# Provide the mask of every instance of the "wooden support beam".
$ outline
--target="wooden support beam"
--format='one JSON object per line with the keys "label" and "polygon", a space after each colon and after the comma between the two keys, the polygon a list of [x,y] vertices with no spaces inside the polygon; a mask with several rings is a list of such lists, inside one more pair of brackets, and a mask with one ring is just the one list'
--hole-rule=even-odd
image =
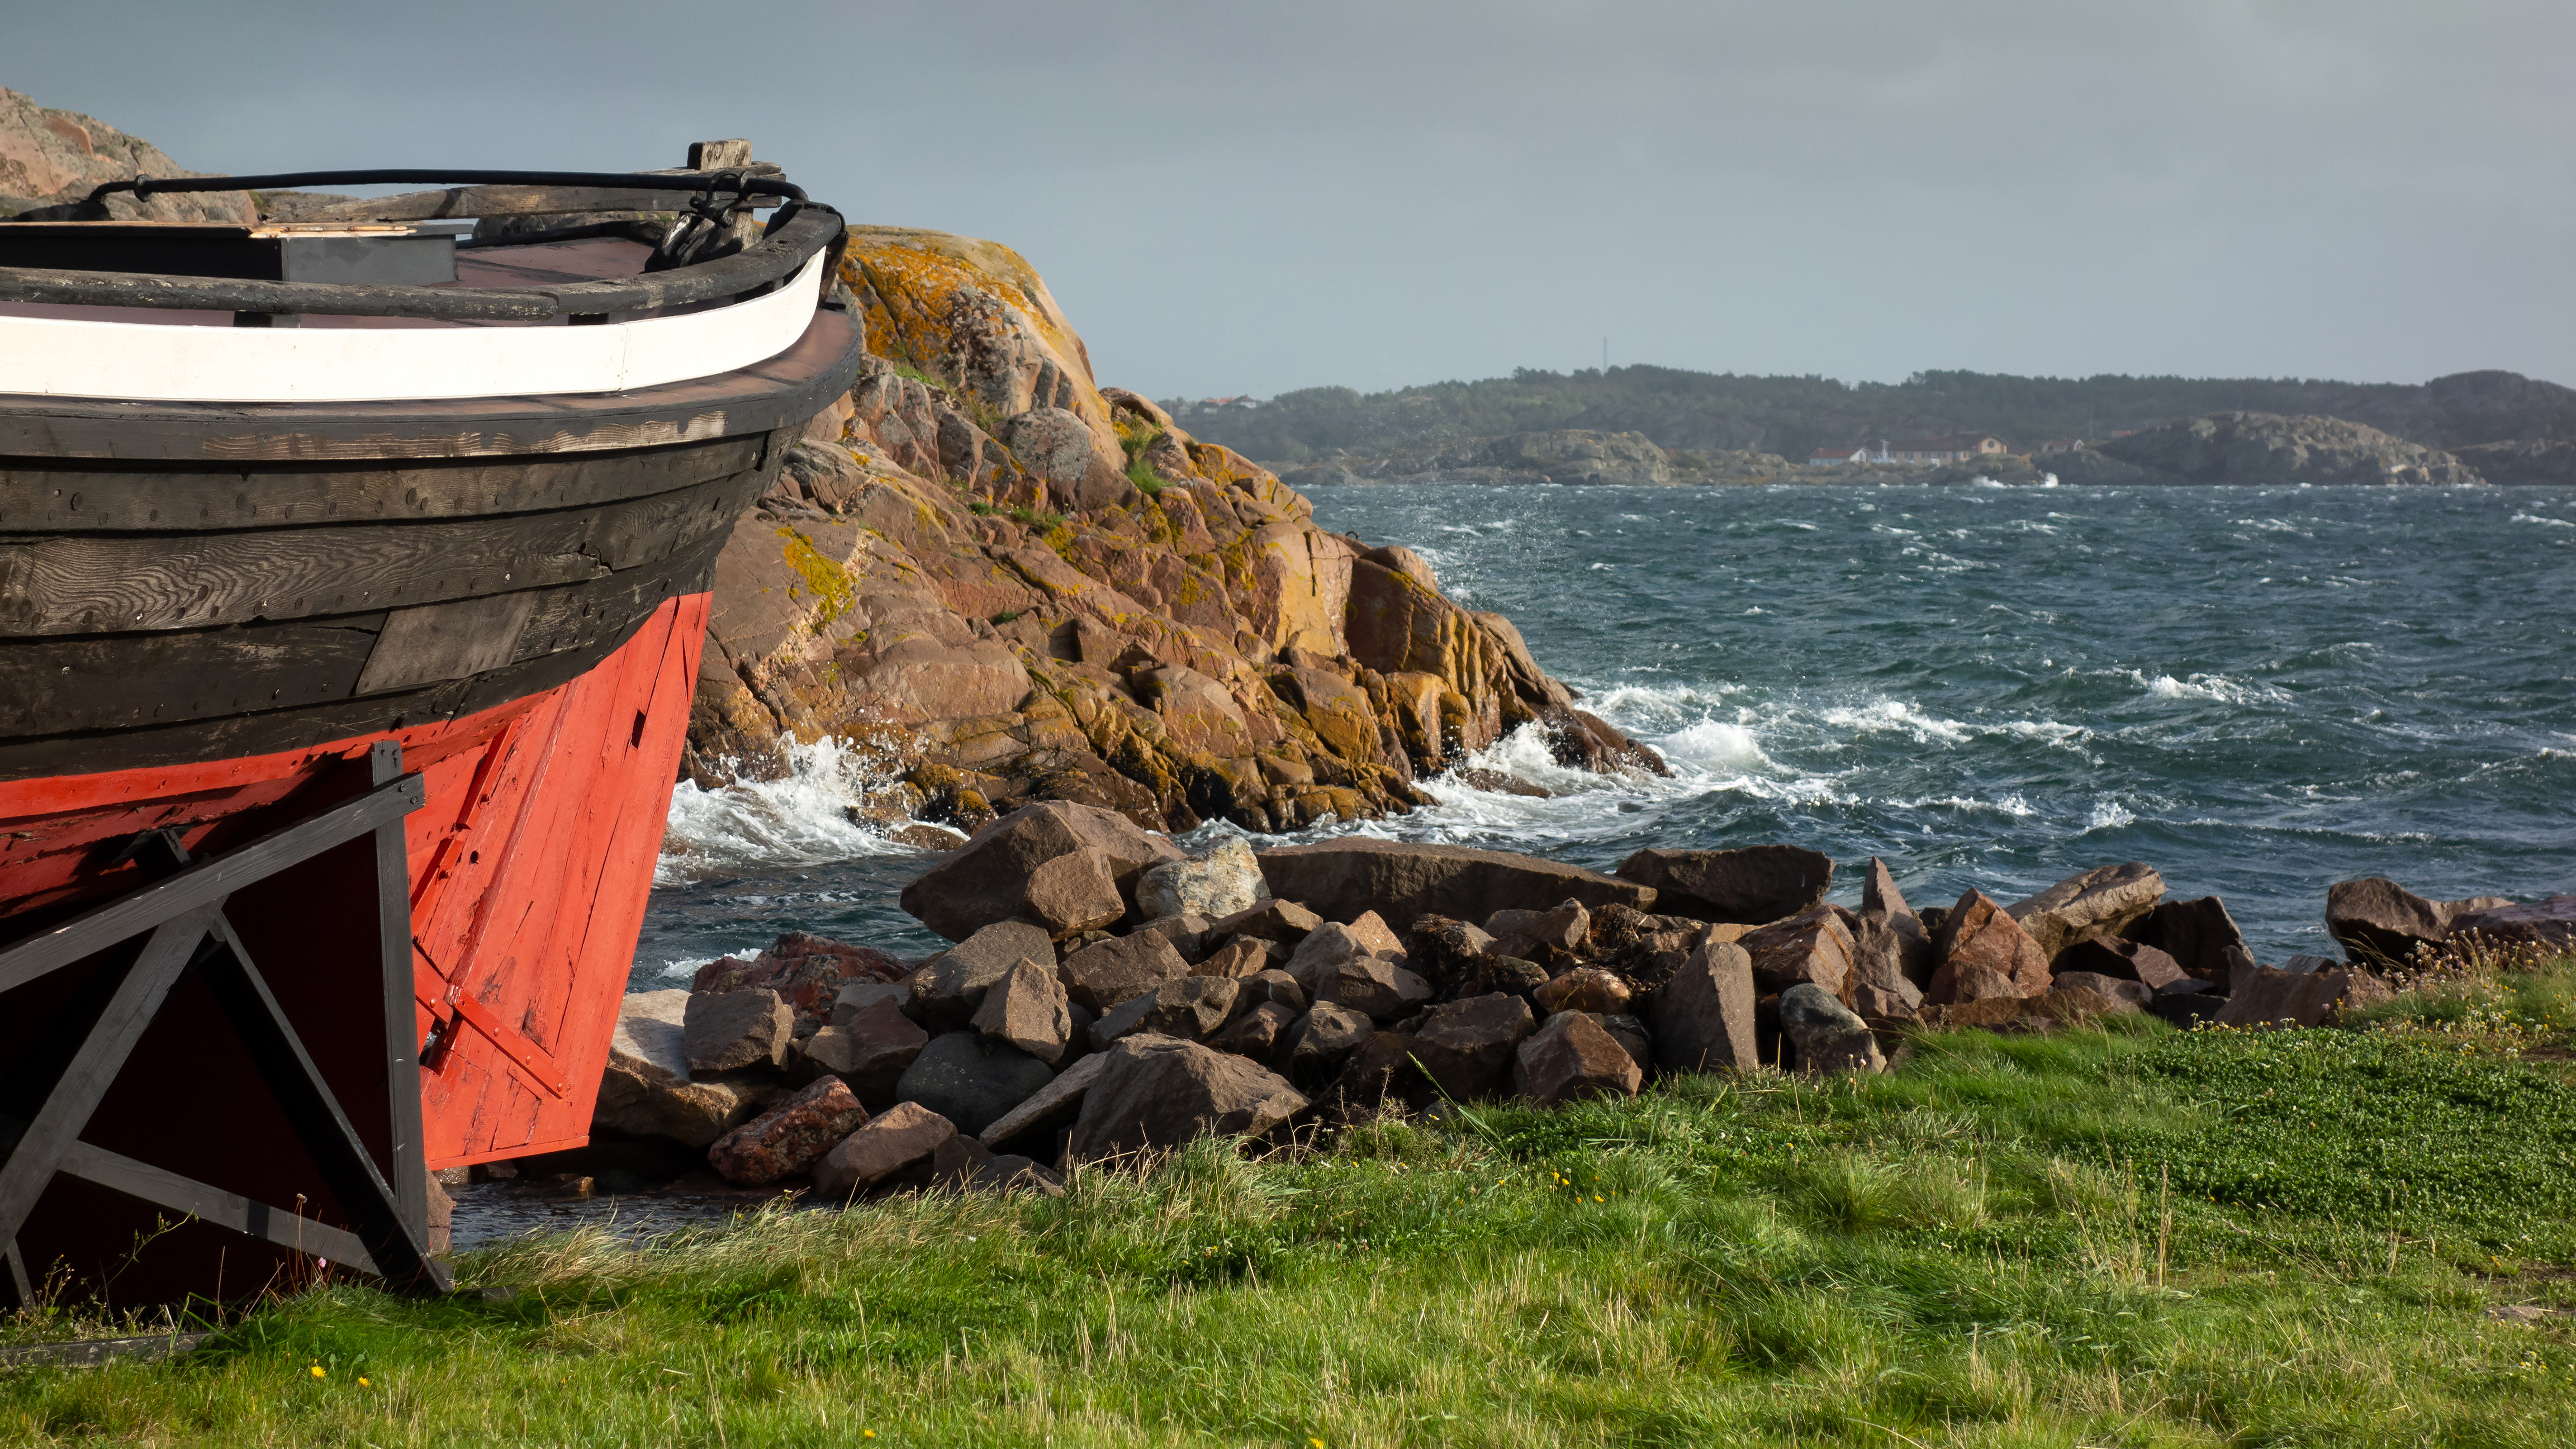
{"label": "wooden support beam", "polygon": [[89,1144],[75,1142],[63,1155],[57,1168],[62,1173],[188,1217],[211,1223],[259,1240],[373,1273],[379,1270],[359,1237],[338,1227],[217,1188]]}
{"label": "wooden support beam", "polygon": [[[377,888],[377,950],[387,1091],[393,1203],[408,1237],[426,1251],[430,1242],[420,1083],[411,986],[411,918],[407,844],[401,819],[379,825],[374,835]],[[402,748],[389,739],[371,746],[368,763],[373,788],[381,789],[403,777]]]}

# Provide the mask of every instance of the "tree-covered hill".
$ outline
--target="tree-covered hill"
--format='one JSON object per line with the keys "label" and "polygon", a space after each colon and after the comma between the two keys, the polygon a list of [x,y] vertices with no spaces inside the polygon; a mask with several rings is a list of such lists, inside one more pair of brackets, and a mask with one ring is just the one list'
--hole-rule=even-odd
{"label": "tree-covered hill", "polygon": [[1298,463],[1340,452],[1368,455],[1477,437],[1560,428],[1641,432],[1665,448],[1757,450],[1803,459],[1813,446],[1967,430],[1997,433],[2021,451],[2055,437],[2097,438],[2185,417],[2230,410],[2326,415],[2361,422],[2429,447],[2453,448],[2496,441],[2576,437],[2576,390],[2506,372],[2462,373],[2421,384],[2369,384],[2310,379],[2203,379],[2111,375],[2065,380],[1943,370],[1919,373],[1899,384],[1848,384],[1822,377],[1721,375],[1644,365],[1561,373],[1520,369],[1508,378],[1439,383],[1365,395],[1341,386],[1287,392],[1257,408],[1200,410],[1187,417],[1192,432],[1267,462]]}

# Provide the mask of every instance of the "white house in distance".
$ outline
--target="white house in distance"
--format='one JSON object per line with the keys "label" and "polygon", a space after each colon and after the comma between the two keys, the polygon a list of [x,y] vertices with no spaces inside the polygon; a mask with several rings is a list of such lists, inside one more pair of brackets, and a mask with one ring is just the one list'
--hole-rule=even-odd
{"label": "white house in distance", "polygon": [[2009,452],[2009,444],[1995,435],[1979,433],[1956,433],[1894,440],[1880,439],[1876,443],[1847,447],[1824,447],[1813,450],[1808,461],[1811,466],[1864,463],[1948,464]]}

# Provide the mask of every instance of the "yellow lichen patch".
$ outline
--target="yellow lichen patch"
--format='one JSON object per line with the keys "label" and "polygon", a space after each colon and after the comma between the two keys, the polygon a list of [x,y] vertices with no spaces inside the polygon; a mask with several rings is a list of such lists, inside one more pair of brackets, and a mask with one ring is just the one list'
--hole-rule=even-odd
{"label": "yellow lichen patch", "polygon": [[812,628],[819,633],[848,611],[856,597],[855,583],[845,567],[829,558],[805,535],[791,527],[781,526],[775,531],[784,539],[783,558],[805,581],[816,599]]}

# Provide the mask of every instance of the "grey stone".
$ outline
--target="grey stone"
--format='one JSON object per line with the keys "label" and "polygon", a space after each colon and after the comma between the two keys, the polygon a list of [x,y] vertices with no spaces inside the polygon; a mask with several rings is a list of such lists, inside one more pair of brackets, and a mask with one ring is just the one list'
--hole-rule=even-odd
{"label": "grey stone", "polygon": [[1048,1149],[1052,1149],[1051,1131],[1070,1125],[1080,1106],[1082,1096],[1097,1078],[1107,1058],[1094,1053],[1074,1062],[1045,1086],[990,1124],[979,1136],[992,1147],[1003,1147],[1025,1138],[1034,1143],[1043,1136]]}
{"label": "grey stone", "polygon": [[1750,956],[1739,945],[1710,938],[1695,948],[1680,971],[1655,995],[1653,1025],[1658,1067],[1665,1072],[1704,1072],[1754,1069],[1759,1063],[1755,1027],[1756,998]]}
{"label": "grey stone", "polygon": [[684,1018],[690,992],[673,989],[624,996],[594,1111],[593,1126],[639,1136],[662,1136],[699,1150],[707,1147],[732,1126],[748,1118],[771,1093],[754,1084],[737,1081],[693,1081],[687,1064]]}
{"label": "grey stone", "polygon": [[1104,1018],[1114,1007],[1148,992],[1164,981],[1191,975],[1188,961],[1160,934],[1144,933],[1102,941],[1066,955],[1057,971],[1070,999]]}
{"label": "grey stone", "polygon": [[2576,895],[2561,894],[2531,904],[2504,904],[2463,911],[2456,908],[2469,902],[2456,903],[2448,925],[2453,936],[2474,932],[2494,942],[2537,945],[2560,951],[2576,948]]}
{"label": "grey stone", "polygon": [[823,1156],[812,1172],[818,1199],[847,1202],[860,1191],[914,1163],[930,1158],[943,1143],[956,1135],[956,1125],[933,1110],[915,1103],[902,1103],[866,1122]]}
{"label": "grey stone", "polygon": [[900,1077],[895,1095],[898,1101],[921,1103],[973,1136],[1047,1085],[1054,1075],[1046,1064],[1014,1047],[989,1041],[971,1030],[934,1036]]}
{"label": "grey stone", "polygon": [[1151,919],[1136,927],[1134,933],[1153,933],[1163,935],[1181,956],[1195,967],[1207,954],[1208,934],[1213,922],[1202,914],[1165,915]]}
{"label": "grey stone", "polygon": [[1345,1060],[1369,1038],[1376,1024],[1363,1013],[1329,1002],[1320,1002],[1287,1030],[1281,1067],[1294,1082],[1319,1085],[1331,1080]]}
{"label": "grey stone", "polygon": [[1265,1063],[1275,1060],[1282,1039],[1300,1016],[1296,1009],[1277,1001],[1268,1001],[1255,1006],[1210,1038],[1207,1043],[1213,1049]]}
{"label": "grey stone", "polygon": [[1102,1054],[1102,1074],[1086,1094],[1068,1148],[1074,1161],[1099,1161],[1147,1151],[1177,1149],[1202,1136],[1247,1136],[1268,1133],[1308,1107],[1308,1099],[1277,1075],[1249,1061],[1195,1044],[1144,1035],[1125,1039]]}
{"label": "grey stone", "polygon": [[2162,900],[2165,884],[2153,867],[2135,861],[2093,869],[2065,880],[2005,908],[2049,960],[2088,932],[2113,934],[2152,911]]}
{"label": "grey stone", "polygon": [[1456,846],[1351,837],[1259,852],[1263,872],[1275,896],[1302,902],[1329,918],[1349,919],[1374,909],[1399,936],[1408,933],[1418,917],[1431,914],[1481,922],[1497,911],[1536,901],[1575,899],[1591,909],[1615,902],[1642,909],[1654,903],[1653,889],[1552,860]]}
{"label": "grey stone", "polygon": [[880,1000],[895,1000],[899,1008],[908,1007],[911,1001],[910,978],[894,982],[852,981],[839,988],[832,1007],[830,1025],[843,1026],[860,1011]]}
{"label": "grey stone", "polygon": [[1781,1032],[1794,1046],[1797,1063],[1801,1071],[1817,1074],[1884,1070],[1885,1063],[1872,1032],[1864,1021],[1822,987],[1803,982],[1791,986],[1780,995]]}
{"label": "grey stone", "polygon": [[[1149,833],[1112,811],[1058,800],[1029,805],[989,825],[902,889],[901,906],[947,939],[962,941],[987,924],[1014,919],[1049,921],[1049,917],[1029,897],[1044,864],[1083,850],[1098,851],[1121,898],[1121,916],[1144,869],[1184,857],[1167,837]],[[1060,936],[1072,933],[1050,922],[1050,935]],[[1061,899],[1046,909],[1061,915]]]}
{"label": "grey stone", "polygon": [[2326,917],[2327,934],[2344,946],[2350,959],[2362,964],[2401,965],[2409,963],[2419,947],[2442,945],[2448,937],[2449,920],[2445,904],[2420,897],[2384,877],[2339,882],[2329,887]]}
{"label": "grey stone", "polygon": [[1293,900],[1269,899],[1234,914],[1216,919],[1210,933],[1217,936],[1238,935],[1276,942],[1293,947],[1324,922],[1321,916]]}
{"label": "grey stone", "polygon": [[1121,1004],[1100,1019],[1090,1033],[1096,1048],[1105,1049],[1110,1043],[1139,1031],[1193,1041],[1203,1041],[1221,1028],[1230,1015],[1240,986],[1233,979],[1186,976],[1164,981],[1145,994]]}
{"label": "grey stone", "polygon": [[950,1030],[970,1023],[987,990],[1025,959],[1052,961],[1056,953],[1047,929],[1026,921],[1011,920],[984,926],[955,947],[937,956],[909,978],[912,1013],[933,1030]]}
{"label": "grey stone", "polygon": [[1416,1055],[1422,1070],[1445,1094],[1454,1099],[1468,1100],[1499,1094],[1508,1079],[1518,1045],[1533,1032],[1537,1024],[1527,1002],[1514,995],[1494,993],[1437,1006],[1416,1034]]}
{"label": "grey stone", "polygon": [[1484,929],[1495,939],[1491,952],[1535,961],[1553,968],[1573,959],[1582,952],[1590,934],[1590,914],[1580,901],[1570,899],[1547,911],[1509,909],[1497,912],[1485,922]]}
{"label": "grey stone", "polygon": [[1304,937],[1291,956],[1286,969],[1311,998],[1319,995],[1322,983],[1336,974],[1345,962],[1368,959],[1375,953],[1346,926],[1336,922],[1324,922]]}
{"label": "grey stone", "polygon": [[1239,837],[1227,837],[1198,858],[1153,866],[1140,876],[1137,887],[1138,910],[1147,917],[1198,915],[1214,920],[1250,910],[1269,894],[1259,863],[1248,842]]}
{"label": "grey stone", "polygon": [[2051,991],[2086,989],[2110,1001],[2128,1004],[2133,1009],[2143,1010],[2154,997],[2155,990],[2143,982],[2089,972],[2061,971],[2054,975]]}
{"label": "grey stone", "polygon": [[1616,875],[1655,888],[1652,906],[1655,912],[1723,923],[1760,925],[1795,915],[1821,902],[1831,884],[1835,863],[1821,853],[1786,845],[1765,845],[1723,850],[1640,850],[1619,863]]}
{"label": "grey stone", "polygon": [[1370,955],[1344,961],[1331,975],[1316,983],[1318,1001],[1330,1000],[1382,1021],[1402,1018],[1430,1001],[1433,993],[1428,981],[1383,957]]}
{"label": "grey stone", "polygon": [[763,989],[729,992],[698,992],[690,994],[684,1016],[685,1053],[692,1075],[762,1066],[775,1067],[784,1065],[795,1022],[793,1010],[773,992]]}
{"label": "grey stone", "polygon": [[1237,1003],[1277,1003],[1285,1005],[1294,1013],[1303,1014],[1312,999],[1285,970],[1270,969],[1261,971],[1243,979]]}
{"label": "grey stone", "polygon": [[903,1014],[895,1000],[881,997],[833,1031],[847,1042],[847,1069],[836,1068],[864,1103],[883,1104],[893,1100],[901,1076],[931,1039],[926,1031]]}

